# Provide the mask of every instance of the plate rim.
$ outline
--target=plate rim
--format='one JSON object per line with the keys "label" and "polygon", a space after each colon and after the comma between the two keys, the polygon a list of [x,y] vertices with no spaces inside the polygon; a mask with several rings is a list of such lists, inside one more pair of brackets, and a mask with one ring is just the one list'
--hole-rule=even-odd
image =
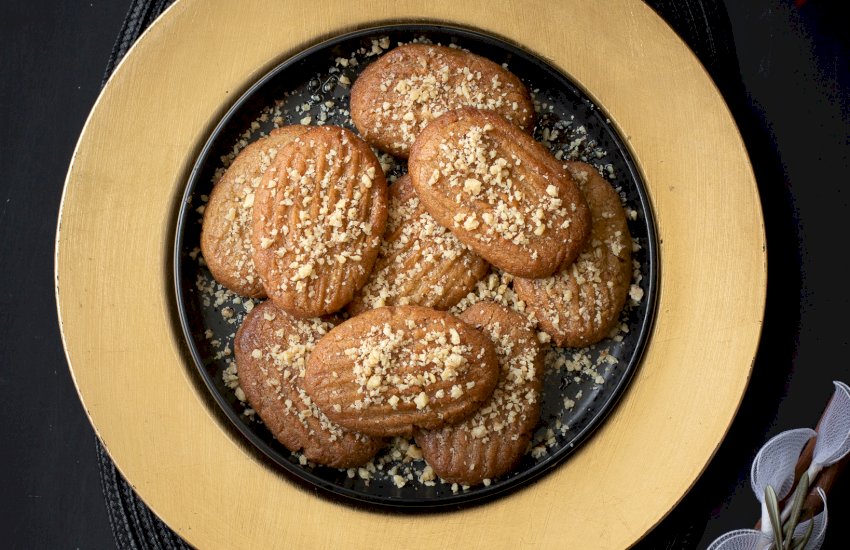
{"label": "plate rim", "polygon": [[[114,424],[119,421],[104,417],[103,388],[92,384],[90,371],[99,365],[82,343],[77,324],[92,325],[92,316],[99,313],[80,305],[81,313],[75,310],[74,291],[98,289],[94,285],[100,280],[89,272],[82,277],[73,275],[73,255],[86,247],[76,240],[86,223],[85,214],[93,214],[81,203],[80,194],[85,187],[83,168],[92,168],[93,144],[104,146],[93,137],[94,128],[102,125],[102,117],[116,107],[115,103],[127,94],[127,81],[138,74],[132,74],[156,49],[155,43],[169,38],[168,30],[179,23],[185,24],[190,14],[203,11],[199,2],[180,0],[142,35],[103,90],[86,122],[76,148],[63,191],[57,233],[55,264],[55,284],[58,313],[64,348],[74,382],[88,416],[122,473],[140,482],[136,489],[148,504],[189,541],[212,540],[204,525],[194,524],[187,514],[163,501],[163,488],[140,472],[139,464],[128,456],[128,447],[134,443],[116,436]],[[657,40],[672,48],[675,60],[682,63],[688,75],[698,80],[704,99],[710,100],[711,113],[718,116],[722,134],[734,142],[723,152],[736,160],[735,176],[741,179],[748,199],[746,212],[751,218],[745,228],[754,241],[747,250],[752,254],[746,267],[753,278],[755,290],[741,297],[747,301],[747,325],[740,330],[747,334],[738,338],[747,347],[740,354],[741,364],[734,365],[736,378],[724,401],[723,420],[717,427],[720,437],[710,443],[706,453],[690,463],[687,473],[677,477],[688,481],[678,485],[673,494],[664,494],[664,505],[657,504],[649,518],[635,523],[641,513],[630,516],[630,524],[618,527],[612,535],[631,544],[643,536],[677,504],[707,466],[725,436],[738,409],[751,373],[763,318],[766,282],[766,255],[763,217],[753,174],[741,137],[728,110],[705,70],[673,31],[647,6],[633,0],[620,0],[616,6],[628,15],[628,23],[639,22],[658,34]],[[465,11],[458,16],[451,2],[438,1],[428,6],[427,17],[416,11],[416,3],[404,0],[393,6],[384,20],[404,19],[418,21],[426,17],[438,22],[454,22],[471,21],[477,14],[483,22],[472,25],[498,37],[517,34],[503,23],[486,20],[487,3],[471,1],[461,6]],[[594,91],[600,90],[557,63],[553,63],[608,112],[621,135],[630,136],[622,128],[623,112],[608,105],[607,89],[604,102]],[[632,142],[627,141],[640,172],[646,182],[669,181],[670,175],[656,165],[648,166],[645,161],[649,154],[639,154]],[[553,7],[539,1],[536,6],[541,14],[581,15],[577,2]],[[236,445],[253,477],[268,479],[268,472],[255,471],[263,466]],[[653,204],[662,196],[665,200],[670,198],[665,190],[648,185]],[[257,1],[239,16],[259,15],[263,10],[258,9],[269,2]],[[353,22],[333,24],[331,28],[339,32],[365,23],[355,18]],[[327,37],[330,27],[311,27],[314,37]],[[666,266],[664,258],[664,227],[659,233],[661,265]],[[488,539],[504,541],[505,530],[496,529]],[[201,399],[194,395],[195,402],[180,405],[188,410],[196,406]],[[559,530],[549,526],[541,536],[547,536]],[[666,303],[665,293],[659,295],[660,308]],[[174,345],[173,334],[165,339],[170,347]],[[335,2],[335,15],[341,18],[340,6]],[[599,16],[599,7],[589,7],[593,14]],[[180,358],[179,350],[170,349],[176,359]],[[493,512],[502,512],[504,507],[490,507]],[[529,46],[529,50],[540,56],[539,50]],[[305,532],[312,532],[309,522],[304,527]],[[163,310],[163,304],[158,302],[153,306]],[[288,44],[299,45],[298,37]],[[458,514],[467,519],[471,514]],[[652,333],[659,330],[657,322]],[[172,202],[167,209],[174,210]],[[117,382],[109,379],[105,384]],[[646,171],[652,169],[651,177]]]}

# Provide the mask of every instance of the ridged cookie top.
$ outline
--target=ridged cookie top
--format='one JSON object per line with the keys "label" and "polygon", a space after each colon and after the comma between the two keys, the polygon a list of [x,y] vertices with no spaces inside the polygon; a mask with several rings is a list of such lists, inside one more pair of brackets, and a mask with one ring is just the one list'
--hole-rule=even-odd
{"label": "ridged cookie top", "polygon": [[248,401],[275,437],[291,451],[301,451],[308,460],[333,467],[344,468],[358,466],[369,460],[384,445],[382,440],[343,430],[324,415],[305,392],[302,384],[308,358],[319,339],[331,330],[332,324],[318,319],[299,320],[267,301],[252,310],[246,317],[237,333],[234,344],[239,383]]}
{"label": "ridged cookie top", "polygon": [[487,59],[456,48],[419,44],[408,44],[393,49],[367,67],[355,82],[351,92],[351,116],[359,131],[367,141],[380,149],[400,157],[406,157],[417,135],[429,122],[448,111],[467,106],[495,111],[524,130],[529,131],[534,123],[534,107],[528,91],[518,78],[499,65]]}
{"label": "ridged cookie top", "polygon": [[251,242],[253,202],[263,174],[273,161],[279,149],[309,129],[301,125],[284,127],[273,130],[268,136],[251,143],[240,152],[216,184],[205,207],[201,238],[201,250],[207,265],[216,281],[238,294],[255,298],[265,298],[265,292],[260,278],[255,269]]}
{"label": "ridged cookie top", "polygon": [[543,356],[536,337],[523,316],[493,302],[480,302],[467,309],[459,318],[486,333],[493,341],[500,366],[499,381],[492,395],[473,416],[458,424],[431,431],[422,431],[416,434],[416,442],[422,449],[425,460],[443,480],[471,485],[506,474],[511,471],[527,449],[533,431],[539,419],[540,404],[543,381]]}
{"label": "ridged cookie top", "polygon": [[366,281],[374,263],[386,223],[387,188],[383,172],[374,154],[366,143],[349,131],[338,127],[315,127],[280,150],[273,164],[265,174],[255,199],[253,244],[255,263],[269,297],[279,307],[298,317],[316,317],[336,311],[346,305]]}
{"label": "ridged cookie top", "polygon": [[487,272],[488,264],[457,239],[452,233],[439,224],[420,206],[420,201],[413,188],[409,176],[405,175],[389,187],[388,224],[374,269],[367,283],[357,294],[348,309],[353,315],[369,309],[391,305],[419,305],[444,310],[451,307],[464,297]]}
{"label": "ridged cookie top", "polygon": [[592,232],[588,242],[575,262],[552,277],[541,279],[514,279],[514,290],[538,319],[540,327],[548,333],[558,345],[576,347],[591,345],[606,337],[617,320],[628,295],[632,274],[632,240],[628,230],[627,219],[618,194],[591,165],[572,161],[567,166],[578,182],[590,206],[592,221]]}
{"label": "ridged cookie top", "polygon": [[370,310],[339,325],[319,342],[309,360],[305,380],[305,388],[319,407],[335,422],[348,429],[375,436],[411,435],[414,427],[435,428],[462,420],[472,414],[494,389],[499,373],[493,345],[485,335],[447,313],[416,306],[401,306]]}
{"label": "ridged cookie top", "polygon": [[409,169],[415,189],[427,211],[441,224],[451,230],[460,240],[493,265],[514,275],[528,277],[546,277],[577,256],[589,233],[590,217],[587,205],[572,177],[544,147],[501,117],[491,112],[466,108],[449,112],[431,123],[419,136],[411,152]]}

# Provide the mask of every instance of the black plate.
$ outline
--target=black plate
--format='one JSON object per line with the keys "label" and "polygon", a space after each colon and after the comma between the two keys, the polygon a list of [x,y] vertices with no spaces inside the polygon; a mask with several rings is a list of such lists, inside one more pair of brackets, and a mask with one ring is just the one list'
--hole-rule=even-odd
{"label": "black plate", "polygon": [[[185,338],[200,374],[219,406],[241,433],[294,479],[321,489],[320,494],[377,505],[413,510],[477,502],[528,483],[558,465],[599,426],[621,396],[638,365],[649,334],[655,307],[657,268],[655,233],[647,193],[625,145],[607,118],[572,81],[544,61],[514,45],[474,31],[435,25],[394,25],[355,32],[323,42],[281,63],[242,95],[215,128],[199,156],[190,175],[177,222],[175,252],[176,299]],[[276,441],[260,422],[243,415],[244,407],[222,378],[231,356],[226,353],[232,346],[232,336],[245,313],[244,304],[234,303],[232,294],[219,304],[214,294],[200,290],[215,285],[208,271],[198,259],[202,197],[210,193],[217,168],[242,138],[250,141],[272,128],[274,113],[251,130],[264,108],[278,104],[284,123],[297,123],[308,114],[294,111],[296,105],[310,104],[309,114],[315,124],[325,100],[336,104],[325,123],[352,127],[345,113],[349,89],[343,75],[352,83],[361,70],[378,56],[369,54],[387,38],[391,45],[421,39],[445,45],[455,44],[506,66],[532,89],[541,106],[534,137],[547,140],[552,151],[567,151],[562,158],[579,158],[601,167],[605,176],[619,188],[627,206],[638,214],[629,223],[631,233],[641,247],[634,256],[639,268],[644,299],[627,307],[621,319],[628,328],[620,341],[606,340],[583,354],[593,362],[605,348],[619,363],[597,371],[601,378],[565,368],[548,372],[540,425],[534,437],[537,442],[549,440],[546,455],[526,454],[516,471],[488,485],[464,489],[440,483],[430,487],[411,481],[400,489],[382,473],[368,483],[344,471],[299,463],[299,459]],[[336,60],[353,56],[361,61],[357,66],[338,64]],[[570,409],[565,408],[564,397],[576,401]],[[564,350],[565,358],[572,359],[577,350]],[[228,320],[221,314],[226,307],[234,314]],[[406,466],[415,470],[423,465],[419,460]],[[389,172],[396,175],[404,170],[398,164]],[[560,129],[553,139],[551,129]]]}

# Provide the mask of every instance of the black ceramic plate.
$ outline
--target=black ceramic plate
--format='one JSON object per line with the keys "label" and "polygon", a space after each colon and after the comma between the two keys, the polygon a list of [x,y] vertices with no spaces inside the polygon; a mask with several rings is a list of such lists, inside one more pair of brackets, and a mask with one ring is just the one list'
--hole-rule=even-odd
{"label": "black ceramic plate", "polygon": [[[359,31],[323,42],[281,63],[242,95],[218,124],[201,152],[188,181],[177,224],[174,262],[177,303],[185,338],[201,377],[219,406],[240,432],[291,477],[320,489],[326,495],[402,509],[419,509],[477,502],[528,483],[560,464],[599,426],[621,396],[640,361],[654,313],[657,273],[655,234],[647,194],[628,151],[607,118],[571,80],[545,62],[517,46],[477,32],[435,25],[397,25]],[[224,379],[232,358],[232,338],[247,310],[246,302],[216,286],[198,253],[202,206],[213,185],[214,178],[239,142],[253,141],[276,124],[297,124],[309,115],[311,124],[324,123],[352,127],[347,110],[350,85],[364,67],[388,47],[411,41],[425,41],[461,47],[506,66],[527,84],[539,106],[535,136],[561,158],[582,160],[595,164],[620,191],[627,208],[635,212],[628,226],[640,248],[634,255],[638,277],[634,282],[643,290],[643,299],[629,304],[620,319],[626,330],[588,350],[556,350],[563,358],[560,369],[548,370],[541,421],[534,438],[535,451],[527,453],[513,473],[486,486],[464,488],[438,482],[430,487],[413,480],[399,488],[387,473],[394,463],[387,463],[364,479],[356,472],[309,465],[278,443],[258,420],[244,414],[245,408]],[[425,465],[421,460],[399,466],[396,473],[417,475]],[[389,175],[404,173],[404,163],[394,163]],[[606,354],[617,360],[599,361]],[[549,354],[550,365],[558,355]]]}

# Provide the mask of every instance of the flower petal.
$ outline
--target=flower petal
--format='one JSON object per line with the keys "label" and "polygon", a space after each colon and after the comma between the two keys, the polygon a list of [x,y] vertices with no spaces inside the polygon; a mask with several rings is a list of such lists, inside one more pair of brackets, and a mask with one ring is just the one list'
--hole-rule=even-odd
{"label": "flower petal", "polygon": [[822,418],[819,428],[813,456],[813,466],[822,467],[828,466],[840,460],[850,451],[850,388],[842,382],[835,381],[835,393]]}
{"label": "flower petal", "polygon": [[708,548],[708,550],[760,550],[767,547],[773,539],[769,536],[759,531],[751,529],[741,529],[726,533],[717,538]]}
{"label": "flower petal", "polygon": [[819,550],[824,542],[828,520],[828,514],[826,496],[824,492],[821,488],[817,488],[817,492],[823,502],[824,506],[823,511],[815,516],[811,519],[797,525],[794,531],[795,537],[803,536],[808,529],[810,523],[814,522],[814,528],[810,538],[804,550]]}
{"label": "flower petal", "polygon": [[751,485],[756,497],[760,502],[764,502],[764,493],[767,486],[772,486],[779,501],[785,498],[793,485],[795,467],[801,452],[808,440],[816,434],[814,430],[803,428],[783,432],[774,437],[765,444],[756,456],[751,469]]}

